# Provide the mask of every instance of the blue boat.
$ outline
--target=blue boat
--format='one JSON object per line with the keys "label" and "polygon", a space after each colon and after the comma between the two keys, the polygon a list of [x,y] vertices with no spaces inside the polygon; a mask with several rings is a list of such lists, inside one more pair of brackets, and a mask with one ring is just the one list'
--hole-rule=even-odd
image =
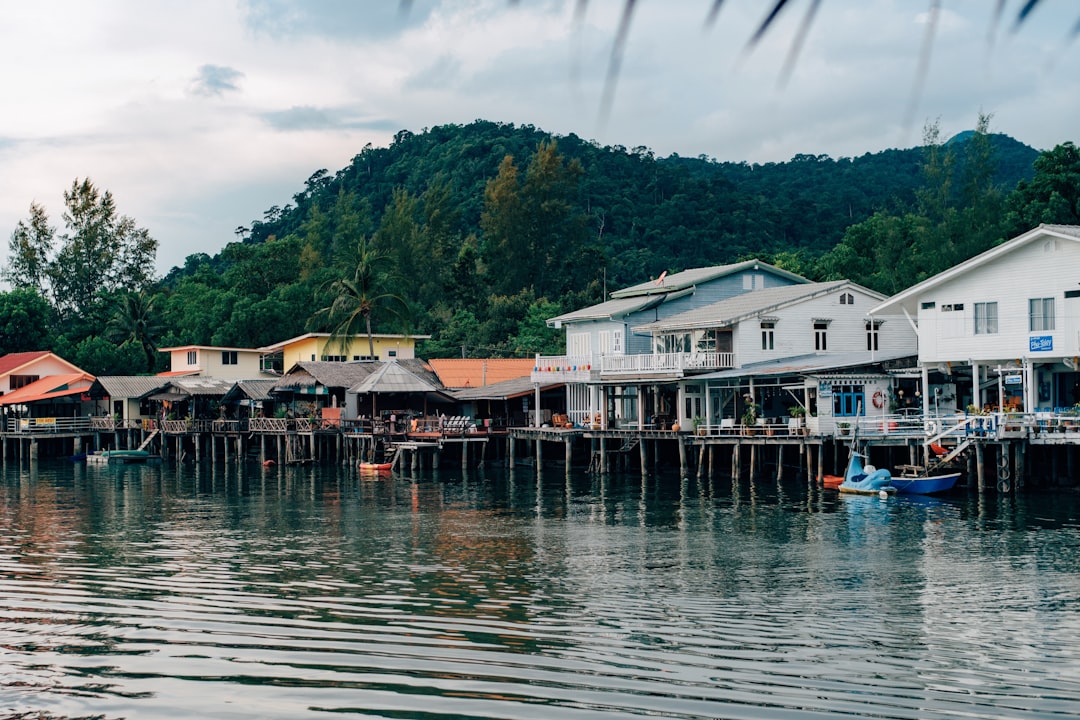
{"label": "blue boat", "polygon": [[877,495],[883,492],[891,494],[896,493],[896,488],[891,485],[892,478],[888,469],[879,469],[871,465],[864,465],[862,460],[863,456],[852,448],[847,469],[845,473],[844,481],[839,485],[838,490],[843,493],[849,493],[869,495]]}
{"label": "blue boat", "polygon": [[898,493],[925,495],[946,492],[952,489],[962,473],[958,471],[934,476],[902,476],[892,479],[892,484]]}

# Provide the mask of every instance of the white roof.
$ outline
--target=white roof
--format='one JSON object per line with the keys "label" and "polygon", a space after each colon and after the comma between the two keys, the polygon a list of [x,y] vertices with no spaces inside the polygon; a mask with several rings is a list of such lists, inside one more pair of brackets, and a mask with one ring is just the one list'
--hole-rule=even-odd
{"label": "white roof", "polygon": [[811,283],[760,289],[744,293],[658,321],[635,327],[634,332],[660,332],[734,325],[743,319],[755,317],[797,303],[844,289],[853,289],[877,299],[885,297],[880,294],[846,280],[840,280],[822,283]]}

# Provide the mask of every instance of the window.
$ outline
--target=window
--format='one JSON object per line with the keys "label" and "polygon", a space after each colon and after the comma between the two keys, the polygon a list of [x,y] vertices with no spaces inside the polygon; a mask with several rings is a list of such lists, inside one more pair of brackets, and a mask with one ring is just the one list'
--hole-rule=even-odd
{"label": "window", "polygon": [[998,319],[997,302],[978,302],[974,304],[974,332],[976,335],[985,334],[994,334],[998,333]]}
{"label": "window", "polygon": [[187,352],[186,356],[187,360],[187,365],[192,366],[197,365],[197,351],[192,350]]}
{"label": "window", "polygon": [[866,414],[864,385],[851,385],[832,385],[833,399],[833,416],[838,417],[847,417]]}
{"label": "window", "polygon": [[937,302],[931,301],[921,303],[921,309],[927,310],[930,309],[935,309]]}
{"label": "window", "polygon": [[942,304],[940,308],[942,315],[940,326],[940,332],[943,337],[958,338],[966,335],[964,316],[964,303],[953,303],[951,304]]}
{"label": "window", "polygon": [[749,290],[760,289],[764,287],[764,275],[760,273],[747,273],[743,275],[743,290]]}
{"label": "window", "polygon": [[602,330],[598,332],[598,350],[601,355],[606,355],[611,353],[611,330]]}
{"label": "window", "polygon": [[398,355],[397,354],[396,350],[388,350],[387,356],[390,357],[395,357]]}
{"label": "window", "polygon": [[854,296],[850,293],[842,293],[840,296],[840,305],[854,305]]}
{"label": "window", "polygon": [[1037,331],[1049,331],[1055,329],[1055,317],[1054,298],[1035,298],[1029,300],[1029,330],[1034,332]]}
{"label": "window", "polygon": [[23,387],[39,380],[41,376],[35,375],[11,375],[9,378],[9,386],[11,390]]}
{"label": "window", "polygon": [[875,351],[879,350],[879,330],[882,321],[868,321],[865,323],[866,335],[866,349],[869,351]]}
{"label": "window", "polygon": [[237,351],[222,351],[221,356],[221,365],[238,365],[238,355]]}
{"label": "window", "polygon": [[591,355],[590,341],[590,337],[588,333],[577,332],[579,333],[569,333],[567,337],[567,355],[574,357],[587,357]]}
{"label": "window", "polygon": [[827,334],[828,322],[822,321],[814,321],[815,351],[827,351]]}
{"label": "window", "polygon": [[324,362],[345,362],[349,359],[344,355],[323,355],[320,359]]}
{"label": "window", "polygon": [[761,332],[762,350],[774,350],[774,340],[775,322],[761,322]]}

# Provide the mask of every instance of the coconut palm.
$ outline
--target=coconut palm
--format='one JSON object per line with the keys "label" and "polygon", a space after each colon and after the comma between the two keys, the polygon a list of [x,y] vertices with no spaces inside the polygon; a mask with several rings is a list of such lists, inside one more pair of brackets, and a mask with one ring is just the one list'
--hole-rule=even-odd
{"label": "coconut palm", "polygon": [[147,363],[147,372],[151,373],[155,370],[157,347],[155,338],[159,335],[161,328],[154,317],[154,304],[157,296],[150,296],[144,291],[137,293],[127,293],[121,296],[120,305],[106,328],[106,337],[122,346],[132,343],[139,345],[145,354]]}
{"label": "coconut palm", "polygon": [[333,298],[329,305],[320,309],[312,316],[311,324],[317,327],[329,327],[331,332],[331,343],[337,342],[345,355],[354,336],[359,333],[362,327],[368,338],[368,357],[374,357],[373,330],[373,316],[384,313],[394,317],[403,323],[407,322],[410,314],[407,302],[392,289],[402,284],[392,257],[370,246],[366,237],[362,238],[359,244],[356,264],[351,278],[338,278],[323,287]]}

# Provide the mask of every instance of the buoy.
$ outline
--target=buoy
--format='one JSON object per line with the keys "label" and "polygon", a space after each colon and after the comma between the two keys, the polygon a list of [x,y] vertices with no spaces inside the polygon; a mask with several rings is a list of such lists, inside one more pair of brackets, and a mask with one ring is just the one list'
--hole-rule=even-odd
{"label": "buoy", "polygon": [[882,499],[887,499],[889,496],[888,492],[884,490],[880,490],[879,493],[879,497]]}

